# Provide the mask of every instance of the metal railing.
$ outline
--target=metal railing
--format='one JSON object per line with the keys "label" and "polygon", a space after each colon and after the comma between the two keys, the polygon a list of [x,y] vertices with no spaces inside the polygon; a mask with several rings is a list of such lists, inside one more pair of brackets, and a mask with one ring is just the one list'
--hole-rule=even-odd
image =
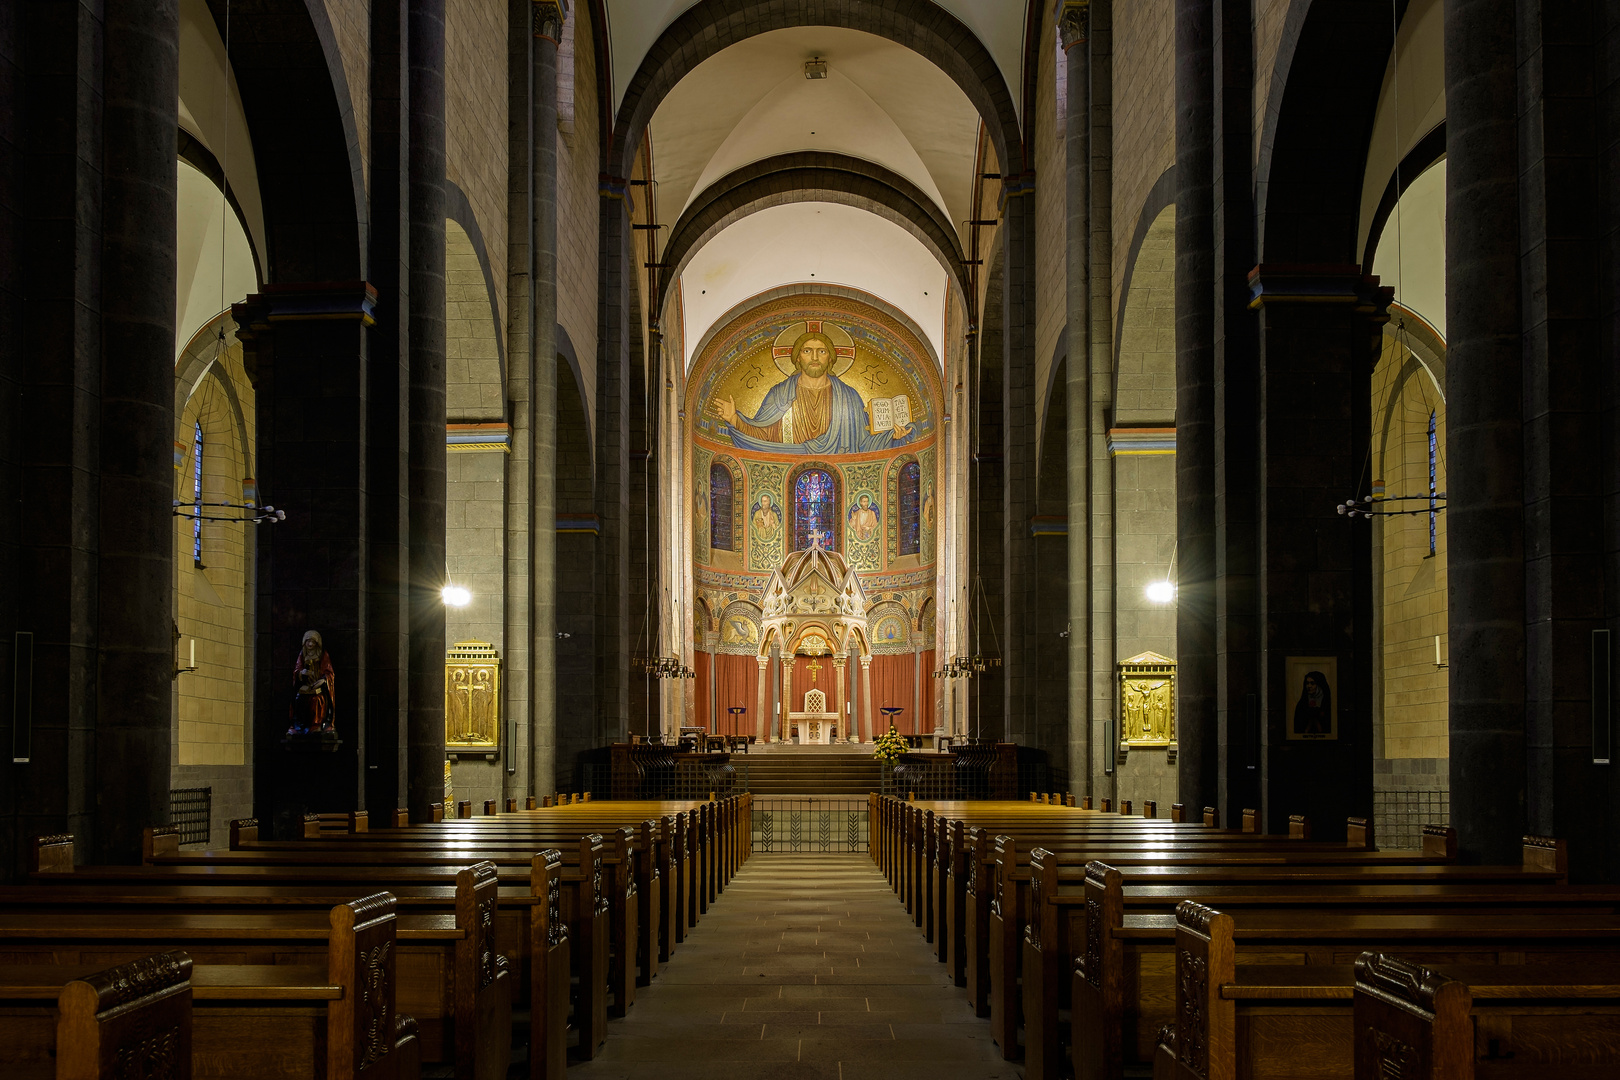
{"label": "metal railing", "polygon": [[1421,846],[1422,828],[1425,824],[1449,825],[1449,791],[1445,789],[1397,789],[1374,791],[1374,842],[1381,850],[1413,850]]}
{"label": "metal railing", "polygon": [[884,773],[882,794],[904,799],[914,796],[920,800],[961,800],[1024,799],[1030,791],[1044,792],[1052,790],[1053,772],[1047,764],[1020,764],[1014,769],[1005,766],[982,764],[963,756],[954,761],[919,764],[903,763]]}
{"label": "metal railing", "polygon": [[208,844],[211,834],[211,787],[170,789],[170,824],[180,829],[180,846]]}
{"label": "metal railing", "polygon": [[616,776],[612,764],[587,764],[584,768],[584,791],[590,792],[593,799],[608,799],[617,790],[641,799],[706,800],[712,792],[719,799],[749,791],[748,764],[733,762],[721,765],[677,761],[670,765]]}
{"label": "metal railing", "polygon": [[866,799],[853,797],[755,796],[751,808],[753,854],[859,853],[867,850],[868,805]]}

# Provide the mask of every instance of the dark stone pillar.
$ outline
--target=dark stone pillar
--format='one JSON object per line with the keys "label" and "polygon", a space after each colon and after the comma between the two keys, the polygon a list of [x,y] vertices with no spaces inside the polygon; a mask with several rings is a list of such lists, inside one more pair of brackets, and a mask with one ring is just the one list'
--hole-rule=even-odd
{"label": "dark stone pillar", "polygon": [[100,425],[101,326],[100,319],[102,125],[101,24],[80,5],[4,5],[3,72],[11,92],[3,96],[4,151],[10,159],[0,181],[9,190],[1,211],[16,228],[0,228],[7,311],[0,341],[0,474],[4,479],[0,518],[6,525],[0,553],[0,692],[10,694],[15,633],[32,633],[34,646],[29,762],[0,771],[0,812],[5,813],[0,874],[14,880],[24,874],[30,837],[64,830],[88,837],[94,830],[99,449],[91,435]]}
{"label": "dark stone pillar", "polygon": [[1035,512],[1037,466],[1038,394],[1035,384],[1036,224],[1033,171],[1017,174],[1009,167],[1004,175],[1001,201],[1004,267],[1002,336],[1003,560],[1003,675],[1006,729],[1009,740],[1045,750],[1061,761],[1066,755],[1067,745],[1052,745],[1036,714],[1034,657],[1030,591],[1036,584],[1031,521]]}
{"label": "dark stone pillar", "polygon": [[[972,340],[975,388],[967,400],[974,413],[972,431],[977,442],[971,447],[969,541],[970,582],[962,598],[968,613],[968,637],[963,643],[964,654],[991,657],[1004,656],[1007,650],[1006,611],[1004,601],[1004,528],[1003,352],[1002,315],[1004,298],[1000,287],[1003,270],[999,251],[994,259],[979,335]],[[1009,736],[1007,696],[1002,684],[1003,671],[991,670],[967,681],[970,704],[969,732],[973,737],[1006,740]]]}
{"label": "dark stone pillar", "polygon": [[368,591],[366,648],[367,682],[364,734],[364,806],[381,815],[406,804],[409,735],[407,725],[409,515],[407,433],[409,361],[408,176],[405,0],[380,0],[371,6],[370,249],[367,262],[379,299],[367,347],[366,386],[366,544]]}
{"label": "dark stone pillar", "polygon": [[1092,621],[1091,594],[1090,433],[1091,387],[1091,177],[1092,173],[1090,3],[1067,0],[1060,13],[1059,31],[1067,62],[1065,113],[1066,253],[1066,328],[1065,409],[1066,415],[1068,612],[1067,667],[1068,770],[1072,790],[1090,792],[1091,769]]}
{"label": "dark stone pillar", "polygon": [[446,418],[445,167],[444,0],[408,0],[409,203],[409,600],[410,604],[408,804],[412,820],[428,820],[430,803],[442,800],[444,756],[444,681],[445,619],[440,591],[445,583]]}
{"label": "dark stone pillar", "polygon": [[[358,750],[367,691],[366,616],[370,599],[366,575],[366,328],[373,323],[377,291],[365,282],[273,284],[233,307],[232,313],[257,390],[258,480],[262,501],[286,510],[286,521],[262,527],[256,547],[256,647],[258,683],[254,692],[254,814],[281,838],[294,837],[304,812],[357,809],[361,791]],[[335,728],[342,745],[329,751],[301,738],[286,742],[292,674],[303,633],[318,630],[334,667]]]}
{"label": "dark stone pillar", "polygon": [[[1369,445],[1371,378],[1391,294],[1353,265],[1330,267],[1261,264],[1250,276],[1251,289],[1260,308],[1260,455],[1259,496],[1262,755],[1262,809],[1266,832],[1286,834],[1289,814],[1306,814],[1320,839],[1343,838],[1347,816],[1371,816],[1371,655],[1370,522],[1345,520],[1335,509],[1362,477]],[[1299,691],[1285,683],[1289,656],[1334,658],[1338,676],[1331,704],[1336,727],[1332,740],[1290,738]]]}
{"label": "dark stone pillar", "polygon": [[[1595,63],[1596,115],[1605,118],[1598,126],[1596,168],[1600,210],[1597,227],[1598,272],[1599,370],[1602,374],[1604,452],[1601,461],[1606,473],[1605,514],[1609,522],[1620,522],[1620,152],[1620,52],[1611,49],[1600,54]],[[1598,810],[1610,823],[1603,838],[1608,848],[1598,854],[1600,867],[1620,868],[1620,781],[1613,776],[1612,765],[1609,774],[1595,784],[1601,792]],[[1605,622],[1612,642],[1620,638],[1620,599],[1613,584],[1620,581],[1620,528],[1605,529]],[[1596,6],[1600,24],[1592,40],[1620,42],[1620,12],[1613,4]],[[1620,697],[1611,681],[1611,701]]]}
{"label": "dark stone pillar", "polygon": [[96,748],[96,813],[92,852],[98,862],[139,862],[143,827],[167,821],[175,644],[173,625],[174,368],[177,188],[174,141],[178,126],[179,0],[107,0],[104,9],[103,197],[100,443],[101,461]]}
{"label": "dark stone pillar", "polygon": [[1216,0],[1213,49],[1214,85],[1212,156],[1213,331],[1213,415],[1214,546],[1215,706],[1218,736],[1215,754],[1216,799],[1225,821],[1237,822],[1242,809],[1261,806],[1258,661],[1256,503],[1259,385],[1256,315],[1249,307],[1248,271],[1256,264],[1252,186],[1252,0]]}
{"label": "dark stone pillar", "polygon": [[1176,180],[1177,524],[1177,719],[1179,798],[1193,810],[1217,802],[1219,765],[1215,652],[1215,506],[1214,390],[1213,107],[1213,0],[1176,0]]}
{"label": "dark stone pillar", "polygon": [[564,28],[565,5],[554,2],[533,3],[532,95],[529,217],[532,223],[533,281],[530,315],[532,387],[530,405],[531,446],[530,525],[532,541],[531,588],[531,793],[538,796],[556,789],[557,645],[557,491],[556,478],[558,435],[557,334],[557,46]]}
{"label": "dark stone pillar", "polygon": [[595,404],[596,460],[596,503],[600,530],[597,548],[596,663],[597,707],[595,744],[626,738],[629,712],[629,662],[631,651],[628,544],[629,484],[630,316],[633,249],[628,185],[621,177],[603,180],[600,193],[598,360]]}
{"label": "dark stone pillar", "polygon": [[1571,5],[1525,0],[1519,5],[1518,64],[1521,290],[1523,380],[1526,639],[1527,831],[1567,840],[1572,874],[1585,880],[1618,879],[1614,766],[1593,763],[1591,632],[1603,628],[1615,604],[1612,578],[1604,589],[1604,495],[1614,490],[1615,474],[1592,466],[1602,460],[1606,372],[1601,343],[1599,227],[1620,205],[1615,189],[1599,185],[1598,155],[1615,159],[1620,113],[1598,111],[1594,93],[1601,5]]}
{"label": "dark stone pillar", "polygon": [[1513,0],[1449,0],[1445,3],[1447,128],[1447,386],[1449,694],[1451,816],[1465,859],[1490,863],[1515,863],[1525,825],[1525,610],[1523,373],[1520,330],[1519,146],[1516,131],[1516,6]]}

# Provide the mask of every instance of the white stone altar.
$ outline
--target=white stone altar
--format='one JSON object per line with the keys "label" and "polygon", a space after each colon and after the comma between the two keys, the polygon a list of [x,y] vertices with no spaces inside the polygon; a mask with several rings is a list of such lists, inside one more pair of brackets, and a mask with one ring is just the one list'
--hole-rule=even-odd
{"label": "white stone altar", "polygon": [[817,688],[805,693],[803,711],[789,712],[789,720],[798,726],[797,743],[802,744],[829,745],[840,718],[838,713],[827,710],[825,693]]}

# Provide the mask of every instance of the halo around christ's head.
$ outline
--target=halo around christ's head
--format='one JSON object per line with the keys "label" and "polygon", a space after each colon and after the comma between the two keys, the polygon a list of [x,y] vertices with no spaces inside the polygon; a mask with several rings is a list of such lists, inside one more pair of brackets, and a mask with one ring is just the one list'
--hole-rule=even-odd
{"label": "halo around christ's head", "polygon": [[807,334],[820,334],[828,338],[834,347],[835,359],[831,369],[833,374],[842,376],[855,362],[855,350],[853,338],[845,328],[829,321],[816,319],[796,322],[785,326],[773,342],[772,357],[774,363],[784,375],[793,376],[796,372],[793,353],[796,340]]}

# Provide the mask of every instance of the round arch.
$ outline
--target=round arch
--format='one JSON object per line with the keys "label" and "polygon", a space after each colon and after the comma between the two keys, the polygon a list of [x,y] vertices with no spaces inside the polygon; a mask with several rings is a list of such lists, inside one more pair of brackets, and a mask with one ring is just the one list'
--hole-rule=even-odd
{"label": "round arch", "polygon": [[793,203],[823,202],[863,209],[906,230],[938,260],[958,295],[968,295],[965,258],[953,226],[927,195],[905,178],[880,165],[846,155],[819,151],[774,156],[733,171],[700,193],[673,227],[662,258],[668,269],[660,281],[657,309],[663,311],[671,287],[701,248],[735,222],[760,210]]}
{"label": "round arch", "polygon": [[982,118],[1004,169],[1022,158],[1022,140],[1015,100],[990,52],[971,30],[949,13],[929,0],[891,0],[884,4],[788,0],[701,0],[668,26],[645,54],[621,101],[605,163],[611,176],[627,178],[644,132],[660,102],[683,77],[709,58],[731,45],[766,32],[795,27],[832,26],[863,31],[907,47],[931,61],[957,83]]}

